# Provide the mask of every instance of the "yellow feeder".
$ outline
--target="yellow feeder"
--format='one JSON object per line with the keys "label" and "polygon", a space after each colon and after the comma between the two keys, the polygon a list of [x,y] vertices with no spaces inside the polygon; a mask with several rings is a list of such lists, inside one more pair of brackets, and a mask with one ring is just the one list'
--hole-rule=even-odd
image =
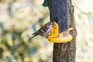
{"label": "yellow feeder", "polygon": [[[63,31],[62,33],[59,33],[59,28],[57,23],[55,22],[54,21],[54,26],[51,32],[50,31],[50,36],[46,39],[48,39],[48,41],[56,43],[64,43],[69,42],[73,39],[72,35],[68,34],[70,35],[64,37],[63,33],[64,35]],[[69,31],[73,29],[74,28],[70,28]]]}

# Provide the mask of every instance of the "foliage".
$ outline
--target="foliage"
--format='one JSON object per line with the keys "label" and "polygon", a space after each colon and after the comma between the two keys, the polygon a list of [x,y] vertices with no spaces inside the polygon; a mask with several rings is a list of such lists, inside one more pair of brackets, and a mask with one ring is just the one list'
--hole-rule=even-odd
{"label": "foliage", "polygon": [[48,8],[46,8],[42,6],[43,2],[42,0],[41,1],[40,3],[40,1],[32,0],[1,0],[0,3],[0,62],[51,62],[52,54],[52,43],[50,43],[44,38],[42,38],[39,36],[30,41],[28,41],[29,37],[33,36],[31,34],[37,30],[44,24],[49,21],[49,17],[48,14],[49,16]]}

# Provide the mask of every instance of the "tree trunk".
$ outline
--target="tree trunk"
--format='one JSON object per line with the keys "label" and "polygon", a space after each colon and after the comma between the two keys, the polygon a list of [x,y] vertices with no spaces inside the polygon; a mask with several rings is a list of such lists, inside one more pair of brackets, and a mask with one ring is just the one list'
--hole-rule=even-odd
{"label": "tree trunk", "polygon": [[51,21],[54,21],[56,17],[57,19],[58,17],[58,21],[55,21],[58,23],[60,30],[59,28],[59,32],[61,32],[69,28],[69,27],[73,27],[74,29],[70,32],[73,37],[73,40],[71,42],[65,43],[59,43],[61,44],[54,43],[53,56],[53,62],[75,62],[75,58],[76,48],[76,43],[75,45],[76,41],[76,35],[77,33],[75,28],[74,15],[74,7],[71,2],[71,0],[50,0],[50,17]]}

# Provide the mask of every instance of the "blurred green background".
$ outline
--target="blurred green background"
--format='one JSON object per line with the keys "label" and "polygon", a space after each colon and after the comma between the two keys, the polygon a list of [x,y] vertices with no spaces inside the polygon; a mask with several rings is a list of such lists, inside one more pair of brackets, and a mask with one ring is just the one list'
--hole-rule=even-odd
{"label": "blurred green background", "polygon": [[[43,7],[42,5],[44,0],[0,0],[0,62],[52,62],[53,43],[48,42],[47,39],[44,38],[39,36],[34,38],[31,42],[28,41],[29,37],[33,36],[31,34],[36,31],[43,25],[47,22],[50,21],[49,15],[49,11],[47,7]],[[93,0],[74,0],[72,1],[75,8],[75,13],[74,11],[76,26],[77,32],[78,32],[77,37],[76,48],[77,46],[76,55],[76,62],[92,62],[93,60],[93,49],[92,51],[93,45],[93,8]]]}

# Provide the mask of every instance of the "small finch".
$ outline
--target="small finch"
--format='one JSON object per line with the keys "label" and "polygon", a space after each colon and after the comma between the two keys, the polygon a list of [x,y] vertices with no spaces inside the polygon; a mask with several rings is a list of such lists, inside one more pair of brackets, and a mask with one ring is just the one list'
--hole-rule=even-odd
{"label": "small finch", "polygon": [[39,30],[32,34],[34,36],[29,39],[30,40],[36,36],[41,35],[39,36],[46,37],[46,39],[49,35],[54,25],[54,22],[49,22],[47,23],[39,29]]}

